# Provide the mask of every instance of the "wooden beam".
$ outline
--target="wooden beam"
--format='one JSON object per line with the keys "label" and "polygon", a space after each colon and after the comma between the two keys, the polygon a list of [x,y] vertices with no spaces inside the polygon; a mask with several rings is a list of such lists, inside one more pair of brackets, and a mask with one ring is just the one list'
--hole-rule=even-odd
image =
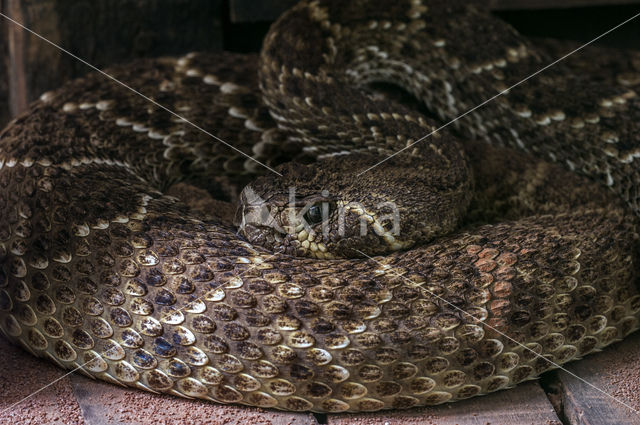
{"label": "wooden beam", "polygon": [[[15,116],[25,110],[27,105],[26,85],[24,64],[25,46],[25,41],[27,36],[23,30],[16,25],[10,22],[5,20],[5,25],[7,25],[7,37],[8,63],[6,68],[8,76],[8,106],[11,116]],[[19,22],[24,21],[20,0],[6,0],[6,14]]]}
{"label": "wooden beam", "polygon": [[494,10],[515,10],[548,9],[563,9],[581,7],[606,6],[613,6],[629,4],[640,4],[640,0],[560,0],[562,1],[554,0],[492,0]]}
{"label": "wooden beam", "polygon": [[558,392],[561,397],[563,413],[569,425],[591,425],[606,424],[627,425],[640,424],[640,334],[636,333],[625,340],[607,348],[602,352],[568,365],[567,369],[579,378],[563,371],[557,372],[558,386]]}
{"label": "wooden beam", "polygon": [[[266,21],[273,21],[283,12],[295,4],[299,0],[263,0],[259,1],[251,0],[230,0],[230,18],[231,22],[236,23]],[[496,10],[516,10],[539,9],[555,9],[592,6],[611,6],[627,4],[640,4],[640,0],[530,0],[489,0],[491,7]]]}
{"label": "wooden beam", "polygon": [[295,4],[298,0],[264,0],[260,1],[250,0],[230,0],[230,22],[237,23],[263,21],[274,21],[286,10]]}
{"label": "wooden beam", "polygon": [[[9,30],[9,26],[5,20],[4,22],[0,22],[0,56],[2,59],[0,62],[0,129],[10,120],[9,103],[9,77],[8,73],[9,61],[8,44]],[[0,11],[6,14],[7,0],[0,0]]]}
{"label": "wooden beam", "polygon": [[[222,20],[223,0],[80,0],[71,2],[63,0],[4,0],[7,15],[46,38],[75,54],[79,57],[100,68],[142,57],[182,54],[192,50],[209,51],[222,50]],[[27,104],[45,91],[58,87],[66,80],[84,75],[90,68],[51,45],[0,17],[2,21],[2,28],[8,31],[10,105],[12,116],[25,109]]]}

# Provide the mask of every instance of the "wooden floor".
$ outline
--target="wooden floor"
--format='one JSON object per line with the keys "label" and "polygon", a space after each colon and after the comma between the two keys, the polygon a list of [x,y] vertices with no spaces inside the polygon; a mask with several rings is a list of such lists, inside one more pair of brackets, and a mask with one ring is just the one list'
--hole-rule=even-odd
{"label": "wooden floor", "polygon": [[[563,371],[546,374],[541,381],[532,381],[512,389],[464,401],[428,408],[370,414],[350,414],[328,415],[294,414],[236,406],[184,400],[168,396],[155,395],[94,381],[79,375],[70,375],[44,361],[35,358],[0,337],[0,423],[23,424],[169,424],[178,423],[201,424],[252,424],[275,425],[330,424],[334,425],[359,424],[383,425],[387,424],[488,425],[542,424],[546,425],[579,424],[601,425],[606,424],[630,425],[640,423],[640,398],[640,332],[596,355],[567,366],[569,373]],[[14,404],[47,385],[49,386],[18,404]]]}

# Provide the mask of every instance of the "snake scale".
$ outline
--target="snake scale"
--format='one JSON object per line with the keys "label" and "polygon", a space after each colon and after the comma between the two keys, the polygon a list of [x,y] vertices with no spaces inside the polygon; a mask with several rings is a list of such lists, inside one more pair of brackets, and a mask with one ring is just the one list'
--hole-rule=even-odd
{"label": "snake scale", "polygon": [[[637,329],[640,299],[635,283],[637,260],[636,224],[639,205],[640,104],[634,90],[640,82],[638,56],[569,59],[455,121],[455,130],[444,129],[360,176],[369,167],[551,62],[550,50],[536,47],[506,24],[470,3],[409,0],[390,1],[303,1],[282,16],[268,32],[261,55],[190,54],[180,58],[149,59],[111,68],[107,72],[282,173],[278,177],[160,108],[98,74],[90,74],[41,97],[0,136],[0,330],[33,354],[105,381],[179,396],[297,411],[368,411],[444,403],[506,388],[603,347]],[[178,181],[190,182],[226,199],[240,198],[236,229],[228,220],[196,211],[164,191]],[[287,192],[295,184],[300,201],[329,206],[329,217],[304,229],[289,220]],[[398,85],[424,105],[423,111],[370,88],[376,81]],[[394,235],[381,219],[378,203],[392,200],[400,207],[402,231]],[[248,219],[266,206],[274,226],[262,226]],[[334,227],[337,208],[345,210],[346,229],[339,235]],[[364,236],[350,230],[362,223],[370,231]],[[241,195],[234,189],[250,182]]]}

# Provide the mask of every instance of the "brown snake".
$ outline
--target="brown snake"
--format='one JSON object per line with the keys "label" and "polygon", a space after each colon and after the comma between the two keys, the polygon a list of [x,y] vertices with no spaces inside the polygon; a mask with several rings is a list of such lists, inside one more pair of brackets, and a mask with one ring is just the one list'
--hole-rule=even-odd
{"label": "brown snake", "polygon": [[[144,60],[110,69],[109,73],[282,173],[258,178],[242,194],[238,220],[243,237],[227,221],[198,214],[163,190],[181,180],[207,188],[214,195],[237,198],[234,188],[253,180],[263,168],[129,91],[94,73],[45,95],[0,135],[0,331],[34,354],[100,379],[154,392],[297,411],[365,411],[436,404],[506,388],[603,347],[637,329],[640,300],[636,286],[636,219],[639,207],[640,105],[633,89],[640,84],[638,57],[560,64],[455,122],[458,137],[446,128],[360,176],[362,171],[551,62],[546,50],[536,48],[501,21],[463,2],[397,1],[301,2],[271,28],[260,57],[193,53],[179,59]],[[329,217],[305,230],[288,220],[288,191],[295,184],[299,201],[330,205]],[[371,82],[395,83],[422,101],[432,117],[364,87]],[[400,207],[402,231],[394,236],[379,219],[378,204],[391,199]],[[265,206],[283,232],[248,221],[248,215]],[[337,234],[337,210],[356,200],[361,207],[346,209],[344,234]],[[369,228],[366,236],[350,231],[364,222]],[[597,79],[581,72],[590,67]],[[320,163],[298,166],[288,161]]]}

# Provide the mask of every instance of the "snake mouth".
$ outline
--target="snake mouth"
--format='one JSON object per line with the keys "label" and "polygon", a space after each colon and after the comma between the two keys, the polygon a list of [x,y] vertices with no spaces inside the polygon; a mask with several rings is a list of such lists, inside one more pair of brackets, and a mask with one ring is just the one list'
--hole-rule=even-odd
{"label": "snake mouth", "polygon": [[[262,207],[257,209],[252,208],[242,207],[237,211],[237,216],[241,216],[237,231],[246,238],[252,244],[261,246],[275,252],[281,252],[285,254],[302,257],[312,257],[320,259],[331,259],[335,258],[332,254],[328,252],[327,245],[321,241],[322,236],[312,230],[308,232],[302,224],[291,230],[287,231],[278,224],[277,220],[269,215],[265,220]],[[258,221],[252,218],[258,216]]]}
{"label": "snake mouth", "polygon": [[237,232],[253,243],[268,248],[280,244],[285,240],[286,232],[271,213],[267,202],[258,202],[257,199],[248,197],[244,190],[241,195],[241,200],[235,214],[234,220],[234,224],[237,228]]}
{"label": "snake mouth", "polygon": [[349,258],[361,258],[363,252],[369,255],[378,255],[409,248],[414,244],[414,240],[404,240],[399,232],[399,213],[388,214],[389,202],[383,202],[374,210],[365,207],[357,202],[347,202],[330,197],[325,193],[296,198],[292,197],[289,203],[284,203],[284,195],[273,195],[265,199],[257,194],[251,186],[247,186],[240,196],[240,203],[235,215],[234,223],[237,227],[238,233],[246,238],[250,243],[261,246],[275,252],[281,252],[289,255],[322,259]]}
{"label": "snake mouth", "polygon": [[[314,195],[302,198],[292,198],[286,203],[284,195],[275,195],[265,199],[257,194],[251,186],[247,186],[241,193],[239,206],[235,213],[234,223],[237,227],[239,233],[252,243],[274,251],[301,257],[313,257],[321,259],[334,259],[333,255],[329,253],[323,239],[322,225],[327,221],[328,211],[335,211],[335,201],[321,195]],[[327,208],[319,212],[314,207],[319,203],[324,204]],[[317,214],[324,219],[319,222],[310,221],[311,217],[317,219]]]}

